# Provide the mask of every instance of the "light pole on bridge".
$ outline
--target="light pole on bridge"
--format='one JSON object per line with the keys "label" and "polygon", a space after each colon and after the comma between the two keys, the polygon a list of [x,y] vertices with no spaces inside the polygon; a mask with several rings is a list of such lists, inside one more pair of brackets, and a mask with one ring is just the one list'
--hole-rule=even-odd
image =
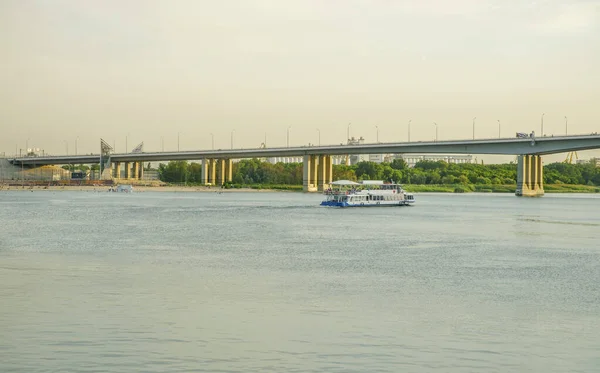
{"label": "light pole on bridge", "polygon": [[289,149],[289,145],[290,137],[289,139],[290,134],[290,130],[291,126],[288,126],[287,131],[287,146]]}
{"label": "light pole on bridge", "polygon": [[438,126],[436,122],[432,123],[435,125],[435,140],[437,143],[438,139]]}
{"label": "light pole on bridge", "polygon": [[544,137],[544,117],[545,113],[543,113],[541,117],[541,134],[540,136]]}
{"label": "light pole on bridge", "polygon": [[568,119],[566,115],[565,118],[565,135],[568,135]]}
{"label": "light pole on bridge", "polygon": [[498,133],[500,139],[501,137],[501,126],[499,118],[497,121],[498,123]]}
{"label": "light pole on bridge", "polygon": [[473,141],[475,138],[475,123],[476,117],[473,117],[472,128],[473,126]]}
{"label": "light pole on bridge", "polygon": [[75,155],[79,154],[78,153],[78,141],[79,137],[77,135],[75,145]]}
{"label": "light pole on bridge", "polygon": [[347,140],[349,143],[350,139],[350,129],[351,123],[348,123],[347,130],[347,138],[348,138]]}
{"label": "light pole on bridge", "polygon": [[177,135],[177,150],[179,153],[180,149],[180,132],[178,132]]}
{"label": "light pole on bridge", "polygon": [[408,142],[410,142],[410,130],[412,119],[410,119],[408,123]]}
{"label": "light pole on bridge", "polygon": [[376,142],[379,143],[379,130],[378,125],[374,126],[376,127]]}

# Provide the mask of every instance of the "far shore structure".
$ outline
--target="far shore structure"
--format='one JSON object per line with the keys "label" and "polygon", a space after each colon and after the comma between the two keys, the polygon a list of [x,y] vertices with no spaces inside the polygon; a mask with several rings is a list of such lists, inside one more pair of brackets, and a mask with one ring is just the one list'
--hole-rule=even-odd
{"label": "far shore structure", "polygon": [[[26,181],[57,181],[78,179],[82,182],[94,180],[101,182],[144,182],[151,162],[162,161],[180,161],[195,160],[201,162],[201,177],[197,182],[202,185],[224,185],[232,183],[234,160],[246,158],[262,158],[303,155],[303,191],[308,192],[322,191],[325,185],[333,181],[333,167],[335,160],[345,156],[345,165],[356,164],[364,160],[362,154],[367,154],[370,160],[378,162],[396,157],[406,157],[411,164],[423,160],[442,160],[448,163],[472,163],[472,154],[517,155],[518,168],[516,196],[540,196],[544,194],[543,171],[543,155],[600,148],[600,138],[599,134],[541,137],[535,137],[532,131],[529,137],[523,136],[496,139],[425,141],[397,143],[364,143],[363,139],[350,138],[348,144],[317,146],[303,146],[276,148],[226,149],[173,152],[143,152],[143,142],[129,153],[114,153],[113,148],[101,139],[100,155],[91,154],[76,156],[28,155],[8,159],[9,165],[0,164],[4,179]],[[95,164],[99,171],[90,170],[76,173],[73,164]],[[51,165],[72,165],[70,177]]]}

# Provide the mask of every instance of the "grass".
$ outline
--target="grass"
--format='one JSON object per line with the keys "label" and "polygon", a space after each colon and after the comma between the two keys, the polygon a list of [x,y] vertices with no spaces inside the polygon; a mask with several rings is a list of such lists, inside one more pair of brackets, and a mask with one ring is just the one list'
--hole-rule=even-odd
{"label": "grass", "polygon": [[545,192],[552,193],[600,193],[600,187],[598,186],[579,185],[557,184],[545,184],[544,187]]}
{"label": "grass", "polygon": [[[514,193],[516,188],[516,184],[504,185],[484,185],[468,184],[446,185],[415,185],[407,184],[404,188],[410,192],[431,192],[454,193],[468,193],[472,192],[483,193]],[[577,185],[557,184],[544,184],[544,191],[547,193],[600,193],[600,186]]]}

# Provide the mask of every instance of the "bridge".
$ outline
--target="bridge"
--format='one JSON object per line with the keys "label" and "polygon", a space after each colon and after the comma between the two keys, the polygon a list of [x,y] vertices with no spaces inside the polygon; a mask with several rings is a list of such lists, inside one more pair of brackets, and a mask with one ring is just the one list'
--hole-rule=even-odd
{"label": "bridge", "polygon": [[32,167],[46,165],[73,164],[93,164],[101,162],[101,158],[115,166],[110,168],[116,175],[120,175],[121,162],[125,164],[125,178],[142,178],[143,173],[142,163],[153,161],[202,160],[202,179],[205,183],[220,184],[232,180],[232,159],[301,156],[304,160],[303,187],[305,191],[323,190],[324,185],[332,181],[332,155],[363,154],[402,154],[421,153],[518,155],[517,195],[532,196],[543,195],[543,178],[542,155],[587,150],[600,148],[600,136],[596,133],[590,135],[555,136],[469,140],[457,140],[414,142],[376,143],[361,144],[239,149],[229,149],[165,152],[117,153],[102,156],[99,154],[87,155],[27,157],[16,157],[10,161],[15,165]]}

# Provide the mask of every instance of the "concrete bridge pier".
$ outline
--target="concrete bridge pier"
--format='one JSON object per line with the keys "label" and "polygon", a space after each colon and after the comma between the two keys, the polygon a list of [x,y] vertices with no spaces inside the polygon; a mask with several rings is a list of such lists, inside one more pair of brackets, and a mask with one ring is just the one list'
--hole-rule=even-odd
{"label": "concrete bridge pier", "polygon": [[[232,182],[232,175],[233,163],[231,159],[218,159],[218,168],[216,184],[221,186],[228,182]],[[217,171],[215,166],[213,172]]]}
{"label": "concrete bridge pier", "polygon": [[118,179],[122,178],[121,177],[121,162],[115,162],[114,165],[115,174],[114,177]]}
{"label": "concrete bridge pier", "polygon": [[332,159],[330,155],[320,155],[318,158],[318,167],[317,186],[317,190],[321,192],[326,189],[328,184],[332,181]]}
{"label": "concrete bridge pier", "polygon": [[208,159],[202,159],[201,168],[201,184],[205,185],[208,184],[208,178],[209,172],[208,172],[210,160]]}
{"label": "concrete bridge pier", "polygon": [[143,166],[143,162],[139,162],[138,166],[138,170],[137,179],[142,180],[143,180],[144,170]]}
{"label": "concrete bridge pier", "polygon": [[132,167],[132,175],[131,175],[133,179],[137,179],[138,176],[139,162],[133,162]]}
{"label": "concrete bridge pier", "polygon": [[217,181],[216,177],[217,173],[217,161],[214,159],[212,159],[208,162],[210,162],[209,177],[210,177],[209,181],[212,185],[216,185]]}
{"label": "concrete bridge pier", "polygon": [[323,191],[327,184],[332,181],[332,160],[330,155],[305,155],[303,163],[303,191],[308,192]]}
{"label": "concrete bridge pier", "polygon": [[226,181],[230,183],[232,182],[233,168],[233,163],[232,159],[226,159]]}
{"label": "concrete bridge pier", "polygon": [[517,185],[515,193],[516,196],[524,196],[535,197],[544,195],[543,182],[543,170],[542,157],[539,155],[518,155],[517,181]]}
{"label": "concrete bridge pier", "polygon": [[312,170],[313,156],[308,155],[304,155],[303,164],[303,191],[305,192],[309,192],[313,191],[314,188],[311,182]]}
{"label": "concrete bridge pier", "polygon": [[201,180],[202,184],[207,185],[207,184],[214,185],[218,184],[216,179],[217,173],[217,159],[212,159],[206,158],[202,160],[201,171]]}
{"label": "concrete bridge pier", "polygon": [[125,163],[124,172],[124,177],[125,179],[129,179],[130,177],[130,162],[123,162]]}

